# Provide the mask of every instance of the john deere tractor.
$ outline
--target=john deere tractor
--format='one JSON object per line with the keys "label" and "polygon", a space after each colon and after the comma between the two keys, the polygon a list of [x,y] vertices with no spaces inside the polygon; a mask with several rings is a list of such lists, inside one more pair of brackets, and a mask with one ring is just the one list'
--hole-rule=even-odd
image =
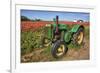
{"label": "john deere tractor", "polygon": [[68,49],[68,45],[72,42],[74,42],[74,44],[81,45],[83,41],[84,35],[84,26],[83,25],[75,24],[74,23],[73,27],[69,28],[71,27],[66,24],[59,24],[58,17],[57,15],[56,18],[54,20],[54,24],[46,24],[47,31],[48,33],[44,35],[47,35],[47,37],[44,37],[43,40],[43,45],[46,46],[50,45],[51,43],[52,46],[51,51],[52,55],[54,58],[58,58],[61,57],[67,53]]}

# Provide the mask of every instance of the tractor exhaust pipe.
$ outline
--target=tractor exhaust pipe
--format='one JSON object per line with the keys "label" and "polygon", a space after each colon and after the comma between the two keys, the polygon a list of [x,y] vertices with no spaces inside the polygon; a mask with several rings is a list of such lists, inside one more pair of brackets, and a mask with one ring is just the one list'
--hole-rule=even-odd
{"label": "tractor exhaust pipe", "polygon": [[56,26],[57,24],[55,33],[58,34],[59,34],[58,24],[58,20],[59,18],[60,17],[56,16]]}
{"label": "tractor exhaust pipe", "polygon": [[56,23],[58,26],[58,21],[59,17],[57,15],[56,17]]}

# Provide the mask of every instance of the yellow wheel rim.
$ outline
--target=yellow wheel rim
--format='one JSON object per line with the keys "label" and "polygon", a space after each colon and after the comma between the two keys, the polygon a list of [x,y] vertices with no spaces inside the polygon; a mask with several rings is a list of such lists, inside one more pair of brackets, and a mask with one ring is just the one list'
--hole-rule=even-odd
{"label": "yellow wheel rim", "polygon": [[77,40],[78,44],[81,44],[83,40],[83,32],[80,32],[78,36],[78,42]]}
{"label": "yellow wheel rim", "polygon": [[50,41],[48,39],[44,39],[44,46],[49,46],[50,45]]}
{"label": "yellow wheel rim", "polygon": [[48,39],[45,39],[44,42],[47,43],[48,43]]}
{"label": "yellow wheel rim", "polygon": [[60,45],[58,49],[57,50],[56,55],[59,56],[63,55],[65,47],[63,46],[65,45]]}

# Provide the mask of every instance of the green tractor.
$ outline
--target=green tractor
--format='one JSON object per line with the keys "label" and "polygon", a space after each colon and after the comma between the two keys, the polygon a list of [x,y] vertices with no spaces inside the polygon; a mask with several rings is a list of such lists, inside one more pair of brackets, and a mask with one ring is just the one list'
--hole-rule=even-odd
{"label": "green tractor", "polygon": [[46,37],[44,37],[43,40],[43,45],[46,46],[50,45],[51,43],[52,46],[51,51],[52,55],[54,58],[58,58],[61,57],[67,53],[68,49],[68,45],[72,42],[74,42],[74,44],[81,45],[83,41],[84,37],[84,26],[82,25],[77,24],[73,25],[74,26],[70,28],[67,24],[59,24],[58,21],[58,16],[56,16],[56,18],[54,20],[54,24],[46,24],[47,32],[49,33],[45,34],[48,36]]}

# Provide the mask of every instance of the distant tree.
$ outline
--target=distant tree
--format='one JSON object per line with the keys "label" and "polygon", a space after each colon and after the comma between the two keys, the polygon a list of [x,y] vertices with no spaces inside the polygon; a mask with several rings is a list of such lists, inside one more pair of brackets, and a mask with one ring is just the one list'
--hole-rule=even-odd
{"label": "distant tree", "polygon": [[34,19],[29,19],[29,18],[25,16],[21,16],[21,21],[34,21],[32,22],[37,21],[43,21],[40,19],[36,19],[38,18]]}
{"label": "distant tree", "polygon": [[33,21],[43,21],[40,19],[36,19]]}
{"label": "distant tree", "polygon": [[21,16],[21,21],[30,21],[30,19],[29,18],[25,16]]}

